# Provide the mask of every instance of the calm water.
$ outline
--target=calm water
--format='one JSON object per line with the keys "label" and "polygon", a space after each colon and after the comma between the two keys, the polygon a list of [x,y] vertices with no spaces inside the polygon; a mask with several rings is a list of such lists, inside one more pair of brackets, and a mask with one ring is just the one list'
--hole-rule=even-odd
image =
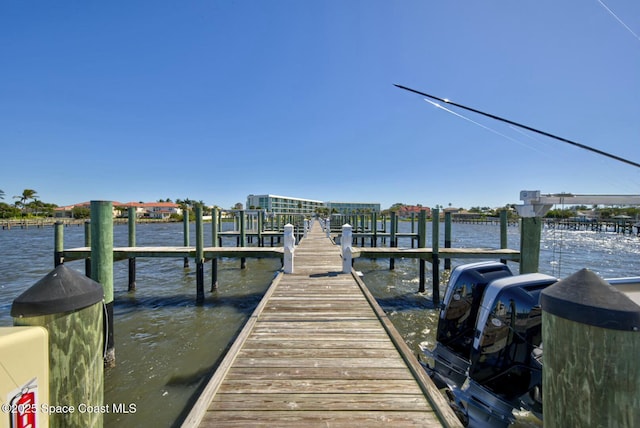
{"label": "calm water", "polygon": [[[195,267],[184,269],[182,259],[137,259],[137,291],[127,292],[127,263],[116,263],[114,268],[116,368],[109,370],[105,378],[105,403],[135,403],[137,410],[135,414],[105,414],[105,426],[171,426],[181,419],[202,383],[220,361],[229,345],[257,304],[281,265],[278,259],[247,259],[247,269],[241,271],[238,260],[223,259],[219,264],[219,290],[213,294],[208,292],[204,306],[195,307]],[[563,278],[586,266],[604,277],[640,275],[640,237],[607,233],[545,230],[542,237],[540,271]],[[357,260],[354,267],[364,273],[364,280],[410,346],[418,353],[418,343],[433,341],[438,314],[431,304],[430,284],[425,295],[418,294],[417,260],[396,260],[396,270],[388,271],[388,260]],[[41,229],[16,229],[0,231],[0,326],[12,325],[10,310],[13,299],[53,269],[53,228]],[[499,247],[499,227],[490,225],[453,224],[453,247]],[[182,245],[182,223],[172,224],[142,224],[137,226],[136,242],[140,246]],[[65,227],[65,248],[83,246],[83,227]],[[114,226],[114,245],[127,246],[127,226]],[[517,227],[509,227],[509,248],[519,248],[519,231]],[[67,264],[83,273],[84,263],[79,261]],[[210,224],[205,224],[205,244],[210,242]],[[410,230],[410,223],[400,223],[401,232]],[[209,265],[205,269],[205,281],[209,280]],[[409,242],[400,240],[400,246],[410,246]],[[454,266],[466,261],[453,260]],[[512,270],[517,271],[517,264],[511,264]],[[192,230],[191,243],[196,241]],[[235,245],[230,241],[224,245]]]}

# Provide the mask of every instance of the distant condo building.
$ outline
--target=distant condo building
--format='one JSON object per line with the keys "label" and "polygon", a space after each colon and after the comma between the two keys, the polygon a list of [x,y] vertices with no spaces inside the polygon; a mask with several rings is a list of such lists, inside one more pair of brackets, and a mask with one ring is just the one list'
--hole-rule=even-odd
{"label": "distant condo building", "polygon": [[351,214],[370,212],[380,212],[380,203],[344,202],[329,202],[269,194],[257,195],[250,194],[247,197],[246,209],[263,209],[270,213],[279,214],[305,214],[312,215],[316,213],[320,210],[327,209],[330,213]]}
{"label": "distant condo building", "polygon": [[251,209],[263,209],[270,213],[281,214],[313,214],[317,212],[317,209],[325,207],[324,202],[315,200],[306,199],[267,194],[268,195],[254,195],[252,194],[247,196],[247,201],[246,208]]}
{"label": "distant condo building", "polygon": [[371,212],[380,213],[381,209],[380,207],[380,203],[349,202],[326,202],[325,205],[329,209],[331,213],[348,214],[373,213]]}

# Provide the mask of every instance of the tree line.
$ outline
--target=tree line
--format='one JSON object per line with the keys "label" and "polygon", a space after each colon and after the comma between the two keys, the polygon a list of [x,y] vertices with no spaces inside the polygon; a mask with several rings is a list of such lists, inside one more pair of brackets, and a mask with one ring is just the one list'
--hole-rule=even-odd
{"label": "tree line", "polygon": [[[39,198],[36,191],[32,189],[24,189],[21,195],[12,196],[15,201],[12,205],[5,202],[0,202],[0,218],[10,218],[28,215],[47,216],[53,216],[54,210],[57,206],[56,204],[43,202]],[[5,192],[0,189],[0,200],[5,200]]]}
{"label": "tree line", "polygon": [[[29,216],[44,217],[53,217],[58,205],[53,203],[46,203],[40,200],[36,190],[30,189],[24,189],[21,195],[11,197],[15,200],[13,204],[3,202],[6,196],[4,191],[0,189],[0,218],[13,218]],[[208,206],[201,200],[195,200],[188,198],[181,199],[179,198],[174,201],[182,210],[192,210],[198,204],[202,206],[204,215],[211,215],[212,207]],[[74,218],[89,218],[90,214],[89,208],[77,206],[73,208],[72,213]],[[175,203],[169,198],[164,199],[160,199],[156,202],[164,202]],[[121,210],[126,213],[125,209]],[[219,209],[221,207],[215,206]]]}
{"label": "tree line", "polygon": [[[55,209],[58,205],[41,201],[36,191],[32,189],[24,189],[22,194],[11,197],[16,201],[12,204],[2,202],[5,198],[5,192],[0,189],[0,218],[12,218],[28,216],[53,217]],[[621,215],[626,215],[636,219],[640,217],[640,207],[610,207],[604,208],[581,206],[574,207],[550,210],[545,217],[550,218],[568,218],[575,217],[578,211],[587,211],[592,210],[596,212],[598,218],[605,219]],[[157,202],[164,202],[175,203],[183,210],[192,209],[199,204],[203,206],[203,215],[211,215],[212,207],[208,206],[201,200],[193,200],[189,198],[177,199],[173,202],[170,198],[157,200]],[[498,210],[487,207],[471,207],[468,212],[481,214],[489,216],[499,216]],[[89,218],[89,209],[84,207],[75,207],[73,211],[74,218]],[[392,211],[396,211],[407,204],[401,203],[395,203],[388,209],[381,212],[387,216]],[[329,209],[317,209],[319,215],[329,215]],[[503,208],[514,215],[514,205],[508,205]],[[238,202],[230,209],[242,209],[242,203]],[[441,204],[437,208],[444,208]],[[449,208],[453,204],[449,203]]]}

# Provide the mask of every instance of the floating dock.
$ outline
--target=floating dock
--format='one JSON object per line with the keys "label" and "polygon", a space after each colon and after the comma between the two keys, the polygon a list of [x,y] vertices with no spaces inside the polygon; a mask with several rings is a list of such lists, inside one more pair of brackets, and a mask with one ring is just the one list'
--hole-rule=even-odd
{"label": "floating dock", "polygon": [[322,232],[318,222],[314,222],[308,234],[295,249],[294,273],[278,275],[201,394],[184,422],[183,427],[274,426],[326,426],[461,427],[460,422],[370,293],[355,273],[343,274],[341,250]]}

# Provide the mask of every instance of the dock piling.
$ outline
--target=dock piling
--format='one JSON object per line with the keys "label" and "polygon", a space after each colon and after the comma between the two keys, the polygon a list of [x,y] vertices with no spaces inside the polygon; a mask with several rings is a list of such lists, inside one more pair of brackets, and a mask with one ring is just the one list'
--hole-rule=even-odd
{"label": "dock piling", "polygon": [[115,367],[115,355],[113,309],[114,292],[113,285],[113,209],[111,201],[90,201],[91,223],[91,267],[92,279],[102,285],[106,307],[105,332],[105,336],[106,350],[104,360],[105,367]]}
{"label": "dock piling", "polygon": [[[11,311],[15,326],[43,326],[48,332],[48,357],[49,383],[38,387],[48,389],[49,403],[39,403],[35,412],[44,413],[50,427],[103,427],[103,412],[62,411],[44,412],[41,407],[52,408],[68,408],[82,404],[90,408],[96,408],[104,404],[104,371],[102,358],[103,346],[103,289],[99,284],[61,263],[53,270],[14,300]],[[35,426],[19,421],[15,426]],[[10,420],[8,412],[3,412],[6,422]]]}
{"label": "dock piling", "polygon": [[544,345],[544,361],[542,397],[545,427],[607,426],[628,428],[640,426],[640,366],[637,362],[637,357],[640,352],[640,307],[624,293],[609,284],[591,271],[584,269],[541,291],[542,321],[542,341]]}
{"label": "dock piling", "polygon": [[[136,207],[128,207],[128,243],[129,247],[136,247]],[[136,258],[133,257],[128,259],[128,292],[135,291],[136,287]]]}
{"label": "dock piling", "polygon": [[[246,246],[246,237],[245,212],[246,211],[243,210],[239,211],[239,224],[240,228],[239,245],[237,246],[244,247]],[[245,269],[246,267],[246,258],[242,257],[240,265],[241,265],[241,269]]]}
{"label": "dock piling", "polygon": [[[390,247],[397,247],[397,240],[396,236],[397,228],[397,213],[393,210],[390,217],[391,218],[390,223]],[[390,264],[389,269],[394,271],[395,267],[395,258],[391,257],[390,260]]]}
{"label": "dock piling", "polygon": [[283,261],[284,267],[284,273],[290,274],[294,273],[294,257],[295,245],[294,226],[289,223],[284,226],[284,257]]}
{"label": "dock piling", "polygon": [[[212,246],[214,247],[218,246],[218,240],[219,242],[218,233],[218,217],[219,213],[217,208],[214,207],[212,211],[212,226],[211,224],[212,232]],[[211,292],[215,291],[218,286],[218,259],[215,257],[211,258],[212,264]]]}
{"label": "dock piling", "polygon": [[539,264],[540,245],[542,226],[542,218],[538,217],[522,217],[520,227],[521,227],[520,234],[521,232],[520,249],[521,256],[520,267],[520,273],[533,273],[538,272]]}
{"label": "dock piling", "polygon": [[[188,247],[190,245],[189,216],[189,210],[186,206],[183,210],[183,242],[185,247]],[[189,258],[184,256],[184,260],[183,267],[185,268],[189,268]]]}
{"label": "dock piling", "polygon": [[439,272],[439,225],[440,221],[439,212],[439,208],[432,209],[432,283],[432,300],[435,307],[439,304],[439,283],[440,279]]}
{"label": "dock piling", "polygon": [[196,254],[195,258],[196,268],[196,304],[202,304],[204,301],[204,246],[203,223],[203,208],[201,204],[196,204],[195,209],[196,231]]}
{"label": "dock piling", "polygon": [[63,254],[64,248],[64,226],[62,222],[55,222],[54,243],[54,248],[55,246],[54,255],[54,267],[56,267],[64,262]]}
{"label": "dock piling", "polygon": [[[444,248],[451,248],[451,233],[452,221],[451,212],[447,211],[445,213],[445,221],[444,244]],[[451,258],[444,258],[444,270],[451,270]]]}
{"label": "dock piling", "polygon": [[[84,246],[90,248],[91,246],[91,225],[90,221],[84,221]],[[91,257],[87,257],[85,260],[85,276],[91,278]]]}
{"label": "dock piling", "polygon": [[[508,225],[508,213],[506,209],[500,210],[500,249],[507,249],[508,247],[507,233]],[[506,264],[508,260],[504,259],[500,259],[501,263]]]}
{"label": "dock piling", "polygon": [[[419,213],[418,228],[418,248],[426,248],[426,211],[422,209]],[[425,292],[425,279],[426,263],[425,259],[421,257],[419,260],[419,288],[418,292],[423,293]]]}

